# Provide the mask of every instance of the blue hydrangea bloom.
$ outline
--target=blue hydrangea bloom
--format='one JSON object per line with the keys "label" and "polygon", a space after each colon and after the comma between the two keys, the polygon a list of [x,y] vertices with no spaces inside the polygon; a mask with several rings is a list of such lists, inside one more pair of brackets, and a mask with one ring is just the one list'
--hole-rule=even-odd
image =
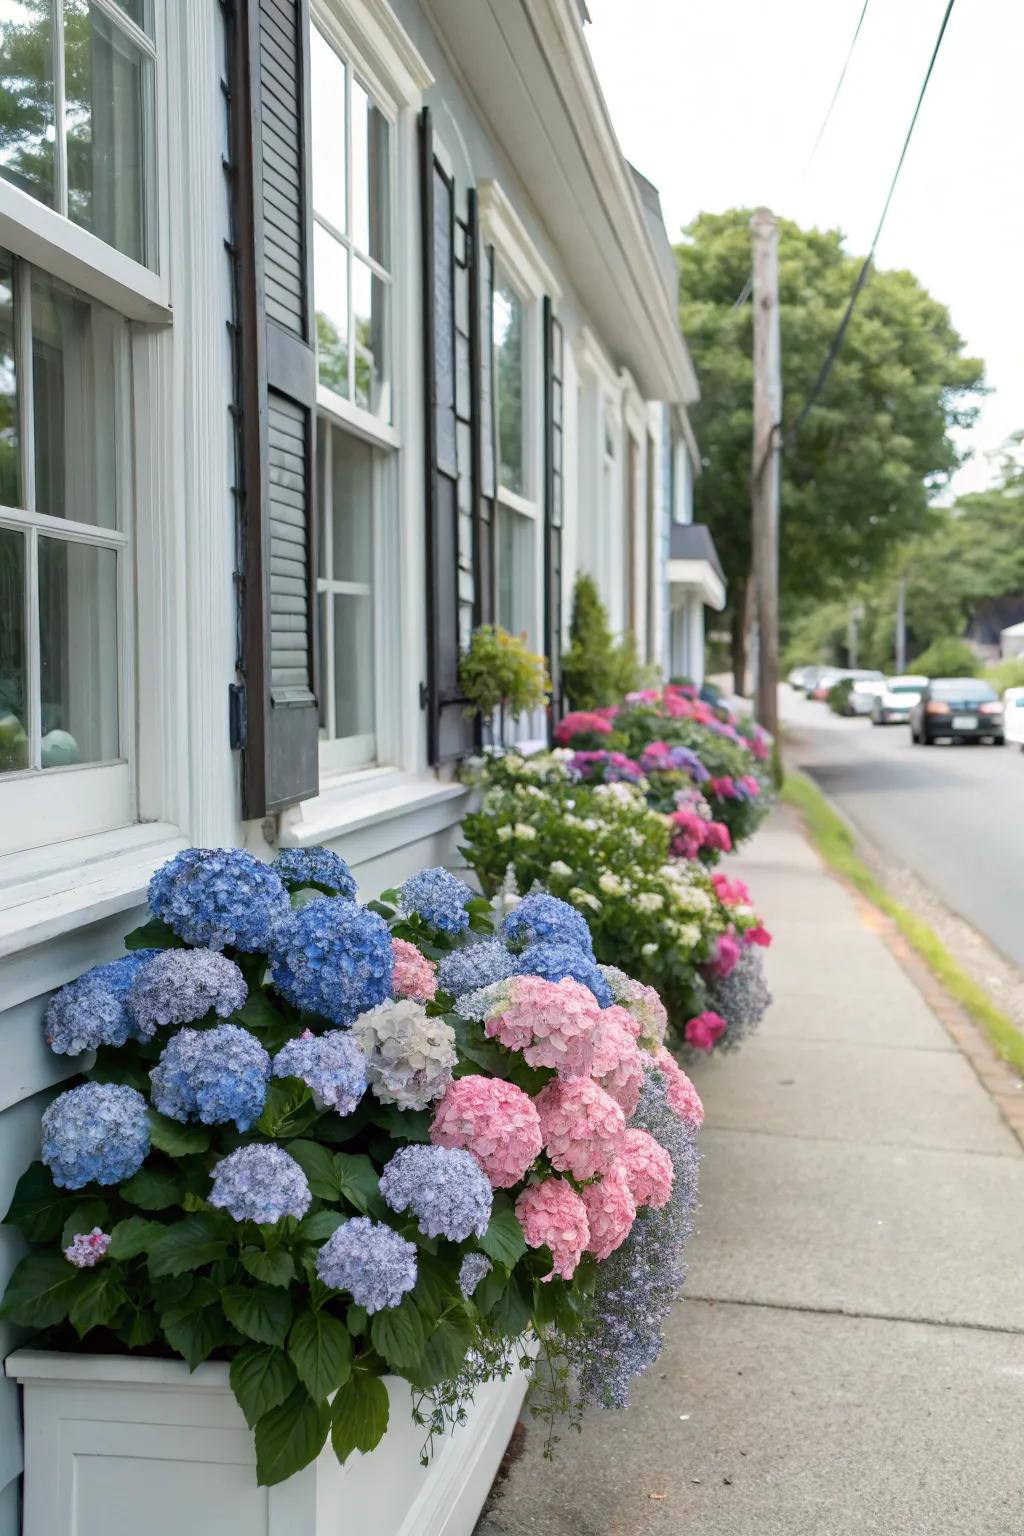
{"label": "blue hydrangea bloom", "polygon": [[516,962],[506,945],[497,939],[488,939],[445,954],[438,963],[437,979],[439,988],[449,995],[457,998],[499,981],[507,979],[516,972]]}
{"label": "blue hydrangea bloom", "polygon": [[532,974],[556,982],[568,976],[589,988],[602,1008],[610,1007],[614,1000],[607,981],[594,961],[570,945],[553,943],[540,943],[529,946],[518,958],[519,974]]}
{"label": "blue hydrangea bloom", "polygon": [[244,850],[191,848],[180,852],[154,873],[149,886],[149,910],[189,944],[219,950],[229,945],[245,952],[265,951],[274,918],[289,909],[288,895],[278,875],[269,866]]}
{"label": "blue hydrangea bloom", "polygon": [[475,1159],[467,1150],[417,1144],[402,1147],[384,1168],[379,1181],[380,1194],[393,1211],[400,1212],[411,1211],[422,1233],[431,1238],[442,1236],[459,1243],[474,1234],[482,1238],[490,1221],[493,1196],[490,1184]]}
{"label": "blue hydrangea bloom", "polygon": [[302,1217],[311,1205],[312,1196],[305,1173],[297,1161],[283,1149],[273,1145],[255,1144],[242,1147],[219,1161],[213,1171],[209,1204],[227,1210],[235,1221],[252,1221],[262,1224],[274,1224],[286,1216]]}
{"label": "blue hydrangea bloom", "polygon": [[134,1022],[136,1036],[141,1040],[152,1040],[157,1028],[195,1022],[211,1011],[226,1019],[246,1002],[248,991],[242,972],[234,962],[217,951],[199,948],[166,950],[158,953],[136,974],[129,996],[129,1006]]}
{"label": "blue hydrangea bloom", "polygon": [[348,1291],[357,1305],[363,1306],[369,1314],[399,1305],[404,1295],[414,1288],[417,1278],[416,1250],[414,1245],[388,1226],[365,1217],[356,1217],[337,1229],[317,1253],[316,1268],[320,1280],[331,1288]]}
{"label": "blue hydrangea bloom", "polygon": [[317,1037],[307,1030],[298,1038],[286,1043],[273,1059],[273,1076],[278,1077],[295,1077],[301,1079],[311,1090],[315,1102],[319,1108],[331,1108],[344,1117],[352,1113],[367,1090],[367,1067],[365,1055],[353,1034],[347,1030],[334,1030]]}
{"label": "blue hydrangea bloom", "polygon": [[573,947],[585,956],[593,958],[593,943],[588,925],[584,917],[568,903],[543,891],[534,891],[525,896],[506,916],[501,925],[501,933],[511,943],[521,947],[537,944],[554,944]]}
{"label": "blue hydrangea bloom", "polygon": [[57,1097],[42,1116],[42,1160],[50,1170],[56,1186],[77,1190],[94,1181],[103,1185],[120,1184],[140,1169],[150,1148],[150,1134],[145,1099],[129,1086],[88,1082]]}
{"label": "blue hydrangea bloom", "polygon": [[293,891],[317,886],[335,896],[354,901],[357,891],[357,884],[346,861],[327,847],[318,846],[307,849],[285,849],[280,852],[271,866],[288,889]]}
{"label": "blue hydrangea bloom", "polygon": [[469,1298],[483,1279],[493,1268],[492,1261],[484,1254],[477,1252],[471,1252],[466,1254],[461,1264],[459,1274],[459,1285],[464,1297]]}
{"label": "blue hydrangea bloom", "polygon": [[417,913],[423,921],[444,932],[455,934],[465,932],[469,925],[469,914],[465,906],[475,894],[466,883],[442,867],[435,867],[418,872],[405,881],[399,891],[399,904],[401,912],[407,917]]}
{"label": "blue hydrangea bloom", "polygon": [[285,998],[302,1011],[324,1017],[337,1024],[349,1024],[363,1012],[386,1000],[391,993],[393,962],[390,931],[380,916],[354,903],[319,896],[276,924],[269,949],[274,983]]}
{"label": "blue hydrangea bloom", "polygon": [[207,1030],[182,1029],[172,1037],[151,1074],[153,1106],[163,1114],[184,1123],[196,1118],[206,1124],[220,1124],[234,1121],[240,1133],[249,1129],[263,1111],[271,1058],[253,1034],[236,1025],[226,1024]]}
{"label": "blue hydrangea bloom", "polygon": [[95,967],[56,992],[48,1003],[44,1025],[44,1036],[49,1047],[57,1054],[75,1054],[104,1045],[121,1047],[134,1032],[134,1019],[127,1000],[134,979],[151,958],[162,952],[155,950],[140,950]]}

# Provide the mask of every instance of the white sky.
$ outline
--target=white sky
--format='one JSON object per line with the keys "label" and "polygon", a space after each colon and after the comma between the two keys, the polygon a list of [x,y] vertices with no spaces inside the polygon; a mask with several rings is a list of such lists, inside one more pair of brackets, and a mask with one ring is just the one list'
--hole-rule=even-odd
{"label": "white sky", "polygon": [[[945,7],[945,0],[871,0],[839,101],[811,168],[805,169],[860,13],[862,0],[587,0],[594,23],[585,30],[624,152],[659,188],[671,238],[699,212],[765,204],[803,225],[842,228],[854,254],[867,251]],[[1024,262],[1024,0],[957,0],[879,247],[879,266],[910,268],[935,298],[947,304],[970,353],[984,358],[991,393],[967,442],[974,453],[953,482],[958,492],[981,488],[992,479],[988,456],[1024,421],[1024,305],[1020,284]]]}

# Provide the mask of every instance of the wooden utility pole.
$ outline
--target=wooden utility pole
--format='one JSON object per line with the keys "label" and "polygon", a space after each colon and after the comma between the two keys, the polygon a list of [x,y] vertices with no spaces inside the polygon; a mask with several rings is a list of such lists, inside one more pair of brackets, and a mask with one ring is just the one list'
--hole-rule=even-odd
{"label": "wooden utility pole", "polygon": [[752,475],[752,572],[756,598],[758,646],[755,705],[757,720],[775,736],[778,728],[778,560],[782,392],[780,328],[778,297],[778,224],[770,209],[757,209],[750,220],[753,236],[753,338],[754,416]]}
{"label": "wooden utility pole", "polygon": [[897,583],[897,598],[895,644],[895,662],[897,675],[906,672],[906,632],[905,609],[906,585],[905,578],[900,577]]}

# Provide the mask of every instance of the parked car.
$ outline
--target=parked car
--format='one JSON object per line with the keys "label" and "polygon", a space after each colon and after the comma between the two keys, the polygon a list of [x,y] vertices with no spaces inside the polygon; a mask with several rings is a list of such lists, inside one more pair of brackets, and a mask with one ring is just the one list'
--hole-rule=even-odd
{"label": "parked car", "polygon": [[875,701],[879,694],[887,687],[887,679],[858,679],[853,682],[850,692],[848,713],[855,716],[872,716]]}
{"label": "parked car", "polygon": [[912,742],[930,746],[942,737],[954,741],[987,740],[996,745],[1004,745],[1004,719],[1003,704],[990,684],[976,678],[941,678],[930,680],[923,688],[917,703],[912,708],[909,716]]}
{"label": "parked car", "polygon": [[808,689],[809,696],[816,700],[826,700],[830,690],[836,683],[846,680],[861,681],[859,680],[881,681],[885,675],[880,671],[864,669],[831,668],[822,668],[813,686]]}
{"label": "parked car", "polygon": [[798,691],[810,690],[816,681],[818,676],[824,669],[818,664],[809,664],[793,668],[787,675],[787,680],[790,686]]}
{"label": "parked car", "polygon": [[1017,686],[1006,689],[1003,695],[1003,706],[1004,740],[1016,743],[1024,750],[1024,687]]}
{"label": "parked car", "polygon": [[884,725],[897,722],[906,723],[909,719],[912,708],[918,703],[922,690],[928,684],[928,678],[922,675],[898,675],[886,679],[873,700],[870,711],[873,725]]}

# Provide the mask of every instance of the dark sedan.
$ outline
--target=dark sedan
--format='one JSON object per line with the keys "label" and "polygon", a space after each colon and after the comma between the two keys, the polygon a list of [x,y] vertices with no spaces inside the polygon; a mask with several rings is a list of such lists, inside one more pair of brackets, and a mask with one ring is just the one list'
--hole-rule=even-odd
{"label": "dark sedan", "polygon": [[922,690],[918,701],[909,714],[912,740],[915,744],[931,745],[941,738],[954,741],[987,740],[1000,747],[1004,742],[1003,708],[998,694],[989,684],[975,678],[931,679]]}

